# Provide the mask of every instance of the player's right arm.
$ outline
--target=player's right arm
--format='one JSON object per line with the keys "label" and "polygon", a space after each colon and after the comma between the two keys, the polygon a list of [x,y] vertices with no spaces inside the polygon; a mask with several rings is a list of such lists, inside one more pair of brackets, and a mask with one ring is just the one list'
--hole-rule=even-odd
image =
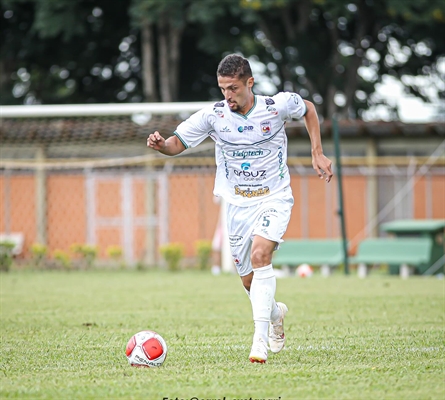
{"label": "player's right arm", "polygon": [[171,156],[177,155],[181,153],[185,150],[185,146],[179,139],[176,135],[171,136],[166,140],[160,135],[158,131],[153,132],[155,133],[149,135],[147,139],[147,147],[151,148],[163,154]]}

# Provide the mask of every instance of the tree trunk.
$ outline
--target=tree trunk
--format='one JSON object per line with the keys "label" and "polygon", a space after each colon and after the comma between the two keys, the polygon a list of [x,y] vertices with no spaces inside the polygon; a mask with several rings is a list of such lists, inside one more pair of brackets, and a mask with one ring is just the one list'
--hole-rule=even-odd
{"label": "tree trunk", "polygon": [[142,70],[143,92],[145,101],[152,102],[158,101],[158,95],[156,87],[156,77],[154,61],[153,27],[150,23],[146,22],[142,27],[141,32],[141,36],[142,44],[141,42],[142,62]]}
{"label": "tree trunk", "polygon": [[159,65],[160,87],[161,102],[172,102],[171,88],[171,84],[170,80],[171,76],[170,67],[169,32],[168,15],[164,14],[160,17],[159,26],[159,36],[158,40],[159,48]]}
{"label": "tree trunk", "polygon": [[183,27],[175,27],[170,24],[169,37],[170,59],[170,90],[171,96],[173,101],[177,101],[179,92],[179,76],[180,54],[180,50],[181,36],[183,31]]}
{"label": "tree trunk", "polygon": [[357,43],[356,48],[356,54],[354,54],[346,72],[345,89],[346,103],[344,111],[347,113],[352,104],[357,87],[357,72],[362,62],[362,58],[357,54],[357,50],[361,50],[360,43],[367,33],[370,20],[369,10],[365,3],[361,2],[359,4],[357,15],[357,26],[354,38],[355,43]]}
{"label": "tree trunk", "polygon": [[300,34],[305,34],[307,31],[310,22],[309,18],[311,6],[310,1],[306,0],[300,0],[296,5],[296,6],[298,10],[298,18],[297,22],[295,26],[295,30]]}
{"label": "tree trunk", "polygon": [[337,112],[338,108],[334,101],[334,97],[337,89],[334,83],[333,83],[338,75],[338,72],[336,72],[336,67],[340,62],[340,54],[338,50],[338,43],[339,37],[337,27],[333,27],[331,30],[331,36],[330,34],[331,44],[330,69],[332,72],[330,82],[327,89],[326,94],[325,102],[326,104],[325,108],[326,114],[323,116],[328,119],[331,119],[336,112]]}

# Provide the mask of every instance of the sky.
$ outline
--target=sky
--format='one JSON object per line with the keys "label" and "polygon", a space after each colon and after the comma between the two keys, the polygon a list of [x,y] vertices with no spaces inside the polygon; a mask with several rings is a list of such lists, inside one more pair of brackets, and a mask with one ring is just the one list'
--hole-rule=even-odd
{"label": "sky", "polygon": [[[438,119],[438,114],[439,108],[438,103],[433,104],[424,102],[423,100],[412,95],[407,95],[404,91],[403,84],[389,76],[385,76],[382,83],[376,85],[376,94],[381,97],[386,99],[390,105],[397,105],[399,112],[400,121],[407,123],[425,123],[434,121]],[[365,113],[364,120],[389,120],[389,113],[385,107],[379,106],[372,109]],[[442,105],[442,121],[445,122],[445,112],[444,105]]]}

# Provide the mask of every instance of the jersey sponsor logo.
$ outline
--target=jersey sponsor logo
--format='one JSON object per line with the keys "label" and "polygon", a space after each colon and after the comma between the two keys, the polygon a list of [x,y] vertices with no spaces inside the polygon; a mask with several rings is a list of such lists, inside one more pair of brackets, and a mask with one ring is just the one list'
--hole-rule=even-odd
{"label": "jersey sponsor logo", "polygon": [[224,103],[222,102],[218,102],[214,104],[214,107],[224,107]]}
{"label": "jersey sponsor logo", "polygon": [[229,173],[228,164],[226,156],[226,152],[223,150],[222,149],[221,153],[224,159],[225,175],[226,179],[229,179]]}
{"label": "jersey sponsor logo", "polygon": [[271,98],[266,98],[265,101],[266,105],[271,105],[275,104],[274,100]]}
{"label": "jersey sponsor logo", "polygon": [[239,132],[241,133],[245,131],[251,131],[255,128],[252,126],[239,126],[238,129]]}
{"label": "jersey sponsor logo", "polygon": [[258,221],[263,221],[263,222],[262,226],[266,226],[265,227],[269,226],[270,222],[270,217],[277,217],[278,211],[275,209],[273,207],[262,212],[258,218]]}
{"label": "jersey sponsor logo", "polygon": [[244,178],[245,181],[256,180],[262,180],[266,179],[266,170],[251,171],[250,166],[251,164],[246,162],[241,164],[241,170],[238,170],[234,169],[234,174],[238,177]]}
{"label": "jersey sponsor logo", "polygon": [[235,195],[239,195],[243,197],[250,198],[255,197],[259,197],[270,194],[270,190],[269,187],[260,188],[255,190],[253,190],[249,188],[244,190],[239,187],[240,186],[235,186],[234,189],[235,191]]}
{"label": "jersey sponsor logo", "polygon": [[297,105],[301,102],[299,100],[299,96],[297,94],[293,93],[294,94],[291,94],[292,99],[293,98],[295,104]]}
{"label": "jersey sponsor logo", "polygon": [[260,149],[254,149],[234,150],[230,150],[225,153],[228,158],[237,159],[257,159],[267,157],[271,152],[272,151],[268,149],[264,149],[258,148]]}
{"label": "jersey sponsor logo", "polygon": [[213,109],[213,110],[218,117],[223,118],[224,118],[224,114],[223,110],[216,108]]}
{"label": "jersey sponsor logo", "polygon": [[231,247],[239,247],[242,245],[241,241],[243,238],[243,236],[237,235],[229,235],[229,242]]}
{"label": "jersey sponsor logo", "polygon": [[283,162],[283,154],[280,147],[280,150],[278,154],[279,170],[279,177],[280,179],[284,179],[284,170],[285,164]]}
{"label": "jersey sponsor logo", "polygon": [[269,121],[264,121],[260,123],[261,129],[261,133],[262,131],[263,136],[267,136],[271,134],[272,132],[271,126],[271,122]]}
{"label": "jersey sponsor logo", "polygon": [[220,129],[220,132],[224,133],[231,132],[231,131],[226,125],[224,128]]}
{"label": "jersey sponsor logo", "polygon": [[274,115],[278,115],[278,113],[277,109],[271,106],[268,106],[267,109],[267,111]]}

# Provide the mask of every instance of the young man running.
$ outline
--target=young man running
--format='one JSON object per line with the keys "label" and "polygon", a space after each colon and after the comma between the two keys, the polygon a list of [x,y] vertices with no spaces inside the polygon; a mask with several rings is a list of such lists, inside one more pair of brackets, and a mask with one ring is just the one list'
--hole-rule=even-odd
{"label": "young man running", "polygon": [[166,155],[175,156],[188,148],[196,146],[209,136],[215,141],[215,154],[217,167],[214,194],[223,198],[227,203],[227,221],[232,257],[252,305],[254,328],[253,342],[249,358],[251,362],[265,363],[268,356],[268,347],[274,353],[281,351],[285,343],[283,322],[288,309],[286,305],[275,301],[276,280],[272,265],[273,252],[281,242],[290,219],[291,211],[294,202],[290,185],[290,178],[287,164],[287,138],[284,127],[287,120],[303,118],[310,137],[312,152],[312,164],[319,177],[329,182],[332,178],[331,161],[323,155],[318,116],[313,103],[303,100],[297,93],[281,92],[272,97],[256,95],[252,92],[254,81],[249,63],[245,58],[231,53],[220,62],[217,71],[218,84],[225,99],[197,112],[179,125],[173,135],[166,140],[156,131],[147,138],[147,146]]}

